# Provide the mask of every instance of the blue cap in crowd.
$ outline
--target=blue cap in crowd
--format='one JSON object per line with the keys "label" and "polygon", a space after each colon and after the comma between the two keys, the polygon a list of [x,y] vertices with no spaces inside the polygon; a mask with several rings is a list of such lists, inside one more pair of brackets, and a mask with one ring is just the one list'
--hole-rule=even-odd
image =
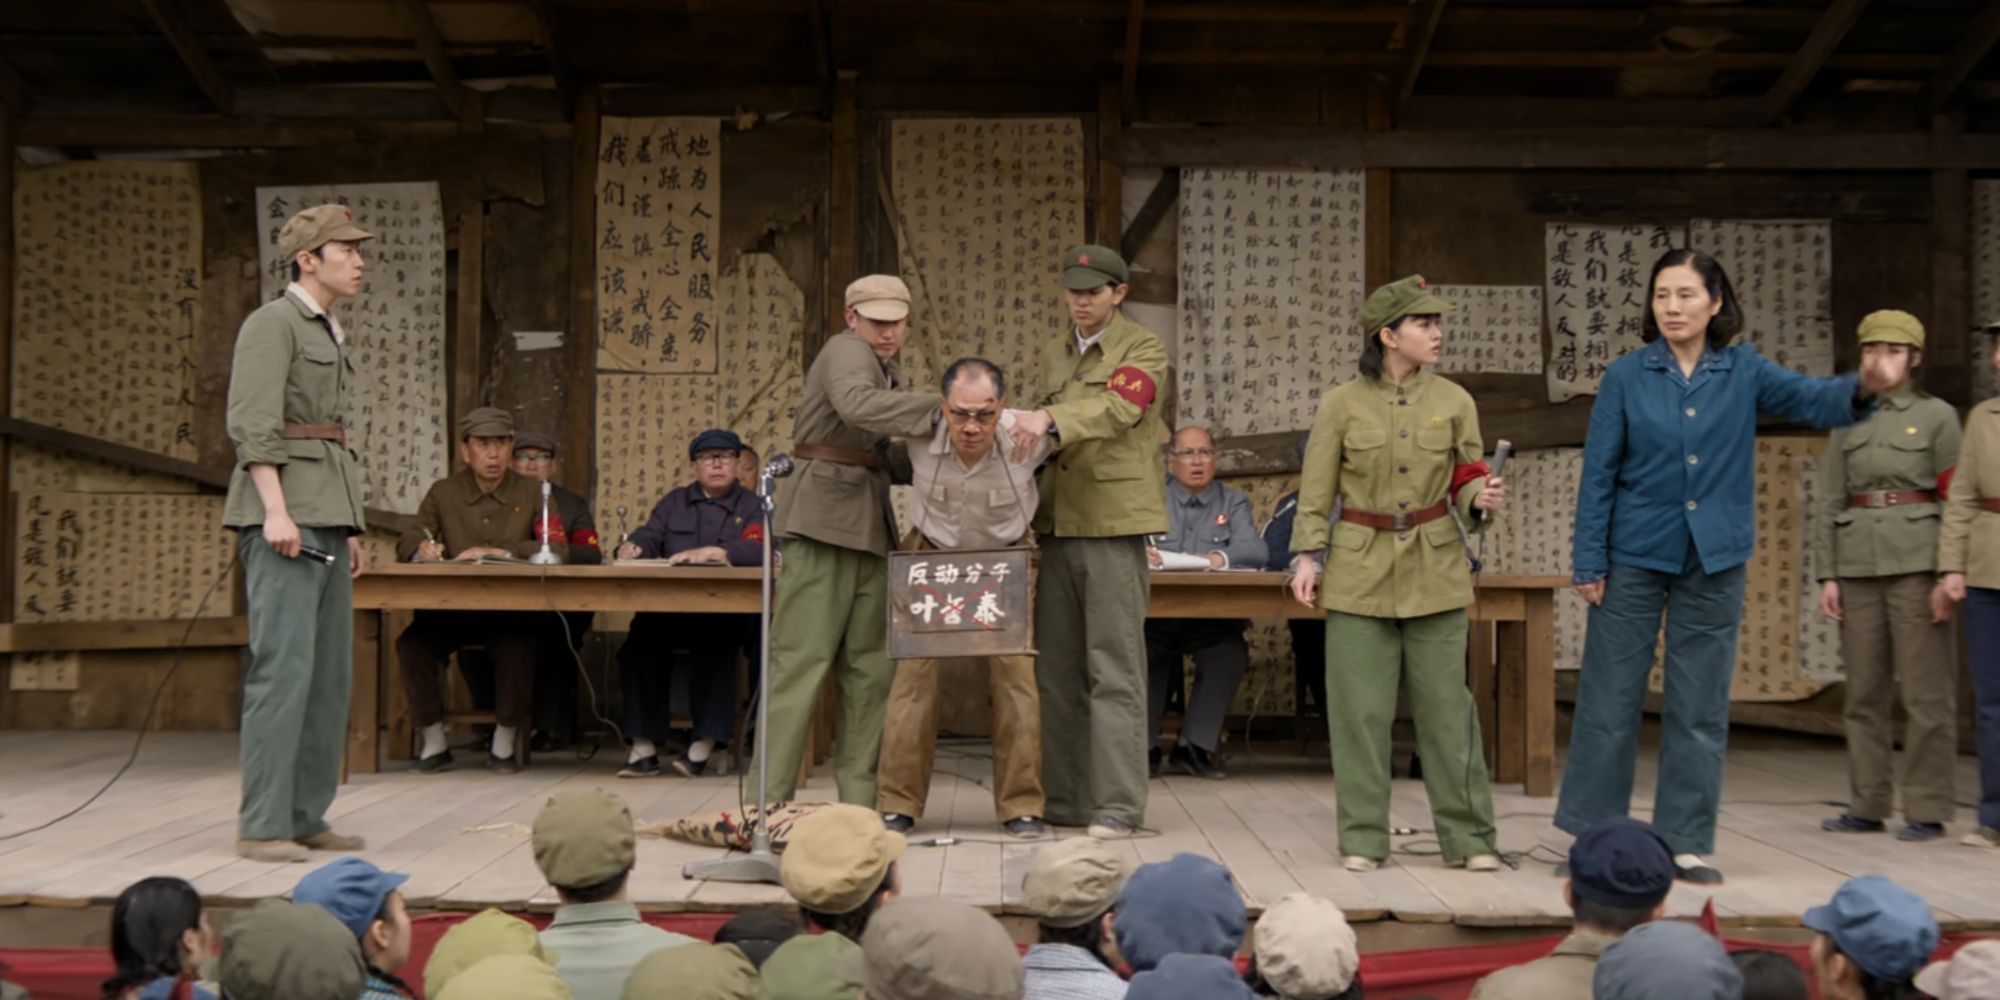
{"label": "blue cap in crowd", "polygon": [[1127,1000],[1255,1000],[1255,994],[1237,974],[1234,964],[1230,959],[1208,955],[1177,954],[1168,956],[1153,970],[1139,973],[1133,977],[1125,994]]}
{"label": "blue cap in crowd", "polygon": [[725,429],[711,428],[702,431],[696,435],[690,444],[688,453],[691,460],[704,450],[727,450],[740,453],[744,447],[740,437],[733,432]]}
{"label": "blue cap in crowd", "polygon": [[1670,849],[1649,823],[1620,817],[1594,826],[1578,836],[1571,846],[1568,857],[1572,893],[1577,899],[1620,909],[1652,909],[1667,897],[1678,874]]}
{"label": "blue cap in crowd", "polygon": [[1850,879],[1837,890],[1829,904],[1808,910],[1802,919],[1805,926],[1829,935],[1840,951],[1870,976],[1897,982],[1911,978],[1923,967],[1939,944],[1940,932],[1927,902],[1882,875],[1870,875]]}
{"label": "blue cap in crowd", "polygon": [[1737,1000],[1742,994],[1742,975],[1718,940],[1693,925],[1664,920],[1640,925],[1604,949],[1593,978],[1594,1000]]}
{"label": "blue cap in crowd", "polygon": [[1115,909],[1114,930],[1120,951],[1135,971],[1152,970],[1171,954],[1211,955],[1226,958],[1234,955],[1242,945],[1247,929],[1246,907],[1227,870],[1211,858],[1181,852],[1168,861],[1140,866],[1128,879]]}
{"label": "blue cap in crowd", "polygon": [[409,879],[406,874],[386,872],[360,857],[349,856],[340,858],[304,876],[293,891],[293,903],[316,905],[329,912],[360,939],[380,913],[388,896]]}

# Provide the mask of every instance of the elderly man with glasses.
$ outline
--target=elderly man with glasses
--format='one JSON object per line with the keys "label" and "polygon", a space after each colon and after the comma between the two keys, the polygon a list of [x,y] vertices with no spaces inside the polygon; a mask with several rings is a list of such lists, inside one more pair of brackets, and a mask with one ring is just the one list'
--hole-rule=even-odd
{"label": "elderly man with glasses", "polygon": [[[662,773],[657,749],[669,736],[672,667],[676,657],[684,653],[693,668],[688,686],[694,724],[691,744],[671,766],[686,777],[703,775],[714,752],[732,738],[736,689],[736,654],[754,632],[757,616],[727,613],[642,613],[635,615],[627,638],[618,655],[630,752],[620,777],[648,777]],[[696,435],[688,447],[695,482],[672,491],[654,508],[648,521],[615,551],[618,559],[663,559],[672,564],[761,565],[763,535],[762,510],[757,496],[738,482],[738,463],[743,444],[735,433],[711,428]]]}
{"label": "elderly man with glasses", "polygon": [[[1183,656],[1194,655],[1197,673],[1177,743],[1167,762],[1193,776],[1216,779],[1227,776],[1214,756],[1223,725],[1248,664],[1247,621],[1236,619],[1148,620],[1145,627],[1149,668],[1148,701],[1150,734],[1149,767],[1155,774],[1160,770],[1159,725],[1171,689],[1181,683]],[[1176,433],[1169,448],[1167,499],[1169,530],[1148,552],[1150,566],[1160,569],[1163,551],[1205,557],[1211,569],[1262,569],[1268,550],[1256,527],[1248,496],[1216,481],[1216,448],[1209,430],[1187,426]]]}

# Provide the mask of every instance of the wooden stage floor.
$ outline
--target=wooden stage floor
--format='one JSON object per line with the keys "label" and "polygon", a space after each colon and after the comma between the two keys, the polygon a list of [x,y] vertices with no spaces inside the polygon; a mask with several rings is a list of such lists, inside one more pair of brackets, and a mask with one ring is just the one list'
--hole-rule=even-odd
{"label": "wooden stage floor", "polygon": [[[1139,863],[1187,851],[1216,856],[1232,870],[1254,912],[1285,893],[1304,890],[1336,900],[1353,918],[1494,927],[1560,925],[1568,919],[1547,845],[1563,842],[1547,821],[1555,800],[1525,798],[1515,787],[1496,790],[1503,850],[1533,853],[1497,876],[1449,870],[1436,857],[1399,853],[1427,847],[1420,836],[1399,839],[1396,863],[1376,873],[1353,875],[1338,866],[1331,777],[1324,759],[1299,757],[1291,743],[1234,749],[1236,776],[1219,782],[1177,777],[1153,781],[1148,824],[1159,832],[1122,846]],[[1740,732],[1729,761],[1717,863],[1731,879],[1712,895],[1725,922],[1742,926],[1791,926],[1851,874],[1886,873],[1927,898],[1952,930],[2000,928],[2000,857],[1944,841],[1912,846],[1885,836],[1822,835],[1817,825],[1846,794],[1844,758],[1837,742]],[[599,785],[623,794],[640,820],[661,820],[736,807],[735,778],[617,780],[608,754],[584,764],[565,754],[538,757],[533,768],[509,777],[469,768],[434,777],[396,773],[356,776],[331,809],[339,830],[367,836],[373,862],[412,875],[404,890],[416,908],[549,910],[557,901],[534,867],[526,829],[550,791]],[[166,733],[149,736],[137,766],[93,807],[49,830],[0,842],[0,905],[83,906],[110,902],[124,886],[146,875],[169,874],[189,879],[213,902],[241,903],[284,894],[308,868],[241,861],[232,853],[237,792],[235,734]],[[925,819],[912,838],[956,837],[951,847],[911,847],[901,864],[906,894],[946,894],[1000,912],[1018,912],[1021,879],[1035,842],[1006,841],[995,823],[987,790],[974,782],[989,771],[984,745],[946,743]],[[124,760],[131,733],[0,731],[0,836],[44,821],[81,802]],[[630,890],[642,908],[661,910],[726,910],[785,901],[779,888],[685,881],[680,864],[721,852],[643,837]],[[1430,826],[1421,783],[1396,782],[1393,821],[1409,828]],[[1670,900],[1675,916],[1696,916],[1709,895],[1681,885]],[[1961,801],[1977,788],[1974,760],[1958,761]],[[804,792],[810,798],[832,797],[832,777],[823,769]],[[1645,761],[1639,784],[1650,788],[1652,761]],[[1963,809],[1953,837],[1971,825]]]}

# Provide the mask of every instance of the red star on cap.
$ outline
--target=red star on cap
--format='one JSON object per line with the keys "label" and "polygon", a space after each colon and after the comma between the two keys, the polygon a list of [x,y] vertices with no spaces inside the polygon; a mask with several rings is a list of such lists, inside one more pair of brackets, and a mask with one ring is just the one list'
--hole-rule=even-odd
{"label": "red star on cap", "polygon": [[1091,263],[1091,257],[1087,254],[1079,254],[1077,261],[1078,266],[1089,266]]}

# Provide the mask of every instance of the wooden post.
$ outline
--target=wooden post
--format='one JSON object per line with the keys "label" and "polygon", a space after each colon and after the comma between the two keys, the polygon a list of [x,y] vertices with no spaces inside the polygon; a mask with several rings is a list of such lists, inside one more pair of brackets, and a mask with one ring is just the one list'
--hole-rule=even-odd
{"label": "wooden post", "polygon": [[[1971,210],[1969,174],[1965,169],[1933,170],[1931,200],[1932,316],[1928,326],[1929,349],[1925,351],[1925,367],[1932,369],[1925,379],[1932,392],[1961,407],[1979,402],[1971,398],[1971,325],[1974,321],[1969,312],[1971,303],[1969,218]],[[1958,133],[1961,123],[1954,118],[1940,117],[1934,127],[1934,134],[1944,139]]]}
{"label": "wooden post", "polygon": [[[1391,233],[1392,175],[1389,169],[1371,168],[1364,171],[1364,286],[1370,290],[1392,280],[1392,242]],[[1370,76],[1366,90],[1365,116],[1367,130],[1378,134],[1392,130],[1395,99],[1387,81],[1377,76]]]}
{"label": "wooden post", "polygon": [[[6,107],[0,107],[0,416],[11,416],[11,390],[13,382],[12,348],[15,334],[12,296],[15,222],[13,207],[16,156],[15,147],[14,112]],[[10,438],[0,436],[0,504],[5,504],[5,516],[0,516],[0,522],[8,525],[8,530],[0,534],[0,622],[13,621],[12,578],[16,555],[13,548]],[[6,688],[6,669],[0,669],[0,692]],[[0,663],[11,670],[11,656]]]}
{"label": "wooden post", "polygon": [[801,357],[809,363],[825,340],[845,329],[843,292],[847,284],[859,276],[858,259],[859,247],[857,185],[858,179],[857,108],[857,82],[852,73],[840,73],[834,85],[829,173],[827,238],[823,282],[827,315],[820,331],[807,327]]}
{"label": "wooden post", "polygon": [[[1115,249],[1121,247],[1122,219],[1122,167],[1116,158],[1122,135],[1122,95],[1118,84],[1108,81],[1099,85],[1097,155],[1098,163],[1097,207],[1093,243]],[[1141,4],[1135,0],[1135,9]]]}
{"label": "wooden post", "polygon": [[448,345],[451,362],[450,411],[454,429],[463,417],[479,405],[483,334],[483,228],[485,207],[483,202],[475,201],[466,210],[461,220],[458,241],[456,322]]}
{"label": "wooden post", "polygon": [[570,272],[571,295],[567,319],[565,349],[568,374],[562,442],[564,484],[588,498],[594,494],[595,390],[596,386],[595,245],[596,170],[600,127],[600,90],[594,85],[580,88],[573,117],[572,144]]}

